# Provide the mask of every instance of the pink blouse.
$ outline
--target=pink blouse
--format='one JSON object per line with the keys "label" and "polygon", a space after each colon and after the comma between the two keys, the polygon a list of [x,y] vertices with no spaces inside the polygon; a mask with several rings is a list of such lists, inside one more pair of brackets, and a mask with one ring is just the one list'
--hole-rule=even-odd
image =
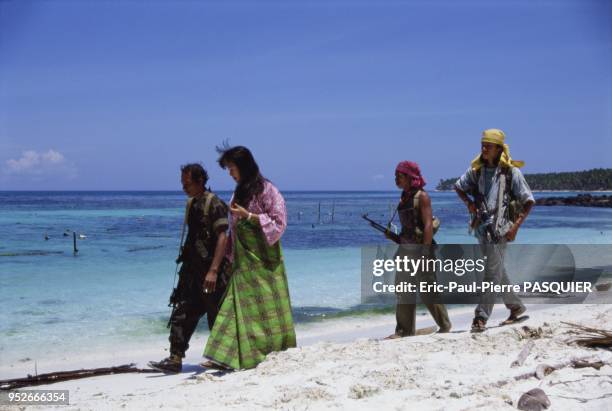
{"label": "pink blouse", "polygon": [[[252,198],[247,208],[248,211],[259,216],[260,224],[267,242],[270,246],[279,241],[285,230],[287,225],[287,212],[284,198],[276,187],[268,181],[264,181],[264,188],[262,193]],[[230,211],[229,221],[230,229],[230,233],[227,244],[226,257],[233,262],[233,246],[235,239],[235,227],[237,222]],[[230,202],[233,202],[233,195]]]}

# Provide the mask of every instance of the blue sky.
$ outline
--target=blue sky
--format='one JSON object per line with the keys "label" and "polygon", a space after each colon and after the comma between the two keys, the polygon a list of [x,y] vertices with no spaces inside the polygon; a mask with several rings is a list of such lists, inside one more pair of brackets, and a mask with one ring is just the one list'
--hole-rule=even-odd
{"label": "blue sky", "polygon": [[252,149],[265,175],[285,190],[392,189],[395,163],[407,159],[419,162],[431,189],[439,179],[461,174],[478,150],[481,129],[493,127],[504,129],[513,157],[527,161],[524,172],[568,171],[612,166],[612,1],[551,1],[261,1],[257,2],[107,1],[0,1],[0,189],[151,190],[180,189],[178,167],[185,162],[202,161],[210,171],[212,189],[230,189],[234,182],[216,164],[214,147],[225,139]]}

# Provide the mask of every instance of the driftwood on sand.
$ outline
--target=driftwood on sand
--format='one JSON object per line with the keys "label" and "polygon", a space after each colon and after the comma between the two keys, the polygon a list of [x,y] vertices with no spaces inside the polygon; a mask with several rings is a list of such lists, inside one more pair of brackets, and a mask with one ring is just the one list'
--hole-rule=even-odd
{"label": "driftwood on sand", "polygon": [[158,371],[151,369],[140,369],[131,364],[102,368],[55,372],[37,375],[36,376],[28,375],[27,377],[7,380],[0,380],[0,390],[8,390],[25,387],[50,384],[63,381],[92,377],[97,376],[125,373],[149,373],[153,372],[157,373]]}
{"label": "driftwood on sand", "polygon": [[582,325],[562,321],[562,323],[572,328],[571,333],[576,334],[578,336],[569,342],[573,343],[577,343],[576,344],[591,348],[612,348],[612,331],[594,328]]}
{"label": "driftwood on sand", "polygon": [[521,351],[516,359],[512,362],[511,367],[515,367],[523,365],[530,352],[534,345],[534,342],[530,339],[525,345]]}
{"label": "driftwood on sand", "polygon": [[534,371],[526,373],[494,383],[493,386],[497,387],[501,387],[512,382],[527,379],[534,377],[541,379],[553,372],[570,366],[574,368],[581,368],[592,367],[598,369],[605,364],[600,359],[592,356],[577,358],[573,359],[553,365],[542,364],[538,365]]}

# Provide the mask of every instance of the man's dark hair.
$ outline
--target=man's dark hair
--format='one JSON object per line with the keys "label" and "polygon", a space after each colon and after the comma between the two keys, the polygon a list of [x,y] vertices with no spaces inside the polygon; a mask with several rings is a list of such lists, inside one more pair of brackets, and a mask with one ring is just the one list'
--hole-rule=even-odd
{"label": "man's dark hair", "polygon": [[240,174],[240,180],[235,188],[234,197],[234,201],[238,204],[246,208],[253,197],[262,193],[264,189],[264,183],[266,180],[261,174],[258,166],[250,150],[243,146],[238,146],[230,147],[226,142],[221,146],[215,148],[220,155],[218,162],[221,167],[225,169],[228,163],[232,163],[236,165]]}
{"label": "man's dark hair", "polygon": [[190,163],[181,166],[181,174],[189,174],[192,180],[201,184],[205,188],[209,178],[207,172],[204,168],[201,163]]}

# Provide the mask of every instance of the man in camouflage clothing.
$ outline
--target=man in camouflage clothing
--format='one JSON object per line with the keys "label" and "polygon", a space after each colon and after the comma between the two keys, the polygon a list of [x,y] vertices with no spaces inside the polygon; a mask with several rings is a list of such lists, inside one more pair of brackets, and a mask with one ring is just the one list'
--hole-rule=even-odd
{"label": "man in camouflage clothing", "polygon": [[201,317],[206,313],[209,330],[213,327],[227,283],[223,270],[225,261],[224,256],[227,237],[226,232],[228,228],[228,206],[214,194],[206,189],[208,178],[207,171],[199,164],[188,164],[181,167],[181,181],[183,190],[191,199],[186,212],[187,236],[178,261],[182,263],[179,273],[179,281],[171,299],[174,307],[170,320],[170,356],[162,361],[148,363],[151,367],[165,372],[178,373],[182,368],[182,361],[189,346],[189,341]]}

